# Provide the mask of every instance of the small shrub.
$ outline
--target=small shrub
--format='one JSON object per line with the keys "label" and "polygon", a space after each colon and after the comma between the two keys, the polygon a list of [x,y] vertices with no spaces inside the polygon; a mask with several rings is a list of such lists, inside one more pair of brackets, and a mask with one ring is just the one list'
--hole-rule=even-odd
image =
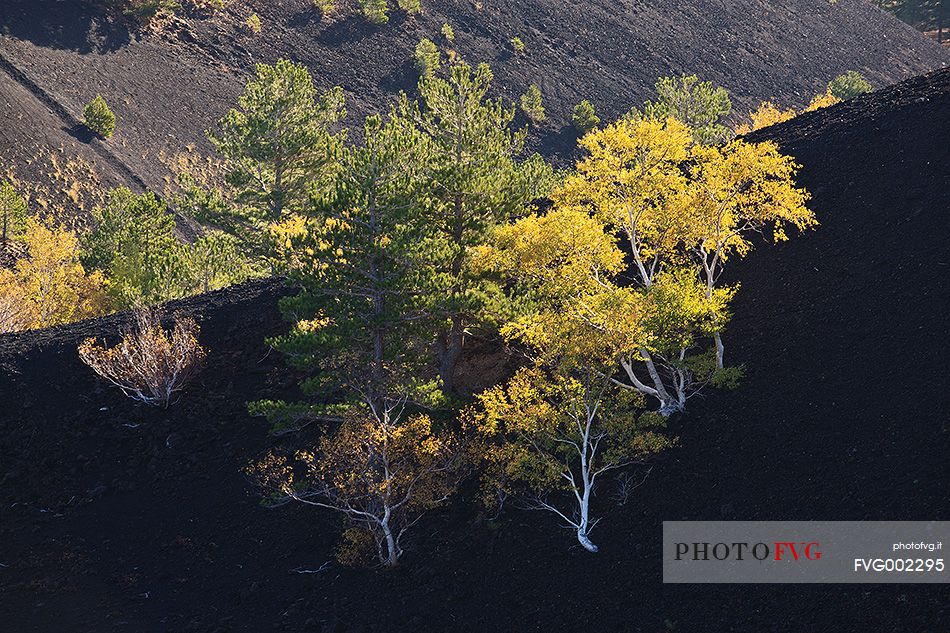
{"label": "small shrub", "polygon": [[84,125],[99,136],[104,139],[112,136],[115,130],[116,124],[116,118],[105,100],[101,95],[97,95],[94,99],[87,104],[83,111],[84,117]]}
{"label": "small shrub", "polygon": [[226,3],[225,0],[190,0],[190,3],[193,8],[199,11],[205,11],[216,12],[224,9]]}
{"label": "small shrub", "polygon": [[336,6],[335,0],[312,0],[314,6],[321,14],[325,16],[331,14],[335,10]]}
{"label": "small shrub", "polygon": [[437,47],[431,40],[424,38],[418,44],[415,49],[414,56],[414,64],[421,74],[427,76],[431,75],[438,70],[441,63],[441,56]]}
{"label": "small shrub", "polygon": [[153,19],[163,14],[170,14],[181,8],[180,3],[175,0],[131,0],[125,4],[124,14],[143,23],[148,23]]}
{"label": "small shrub", "polygon": [[382,25],[388,23],[389,19],[388,13],[389,7],[386,0],[360,0],[360,8],[364,16],[372,23],[378,25]]}
{"label": "small shrub", "polygon": [[871,84],[859,73],[855,71],[850,71],[837,77],[830,82],[828,86],[828,91],[838,99],[844,101],[866,93],[872,90]]}
{"label": "small shrub", "polygon": [[254,13],[248,17],[244,24],[252,33],[256,34],[260,34],[263,27],[262,22],[258,14]]}
{"label": "small shrub", "polygon": [[198,342],[199,327],[193,318],[176,319],[172,331],[168,332],[162,327],[159,313],[146,309],[135,310],[135,327],[124,333],[118,346],[108,348],[93,337],[82,342],[78,350],[80,358],[99,375],[118,387],[130,398],[154,406],[167,407],[175,396],[198,371],[206,358],[206,352]]}
{"label": "small shrub", "polygon": [[809,112],[834,105],[840,102],[840,100],[832,94],[830,90],[826,91],[826,92],[816,95],[805,109],[804,112]]}
{"label": "small shrub", "polygon": [[414,15],[420,13],[422,9],[420,0],[397,0],[398,7],[409,15]]}
{"label": "small shrub", "polygon": [[594,107],[588,100],[584,100],[576,106],[573,111],[571,120],[573,126],[581,136],[598,127],[601,121],[596,114]]}
{"label": "small shrub", "polygon": [[741,124],[736,129],[736,134],[742,135],[789,120],[797,116],[797,112],[793,109],[783,110],[771,101],[765,101],[760,104],[759,108],[755,111],[750,113],[750,122]]}
{"label": "small shrub", "polygon": [[454,42],[455,38],[454,30],[448,23],[444,23],[441,28],[441,33],[445,38],[448,42]]}
{"label": "small shrub", "polygon": [[545,110],[543,106],[541,89],[538,86],[533,84],[529,88],[526,93],[521,96],[520,101],[520,105],[521,109],[532,122],[537,123],[544,121],[545,117]]}
{"label": "small shrub", "polygon": [[524,43],[521,38],[516,36],[510,40],[511,47],[516,54],[520,54],[526,51],[526,47]]}

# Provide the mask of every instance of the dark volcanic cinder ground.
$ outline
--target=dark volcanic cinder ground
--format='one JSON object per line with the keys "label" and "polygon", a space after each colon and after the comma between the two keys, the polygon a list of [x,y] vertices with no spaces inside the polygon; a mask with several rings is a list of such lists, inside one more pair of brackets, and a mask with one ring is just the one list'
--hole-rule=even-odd
{"label": "dark volcanic cinder ground", "polygon": [[702,631],[785,632],[828,631],[937,633],[950,621],[950,587],[933,585],[664,586],[660,574],[661,521],[675,519],[946,519],[950,508],[946,308],[950,303],[950,193],[947,176],[950,72],[944,70],[834,108],[804,116],[755,136],[776,139],[804,165],[800,179],[812,192],[821,228],[776,247],[761,246],[733,270],[742,285],[727,338],[729,360],[748,366],[742,388],[697,402],[681,422],[682,445],[662,458],[630,504],[607,515],[595,534],[602,553],[590,556],[551,517],[511,510],[490,524],[461,502],[432,515],[422,526],[404,567],[391,573],[332,567],[320,574],[293,573],[331,560],[338,525],[327,513],[296,507],[263,509],[239,471],[277,441],[243,411],[243,401],[292,391],[294,379],[260,341],[283,328],[274,306],[281,287],[263,281],[180,304],[180,309],[202,316],[210,366],[178,405],[167,411],[145,410],[96,380],[76,359],[75,345],[84,335],[113,333],[119,317],[0,339],[0,623],[11,632],[434,631]]}
{"label": "dark volcanic cinder ground", "polygon": [[[41,148],[63,148],[95,162],[106,182],[145,183],[161,192],[165,174],[157,155],[180,152],[190,143],[207,150],[204,133],[233,103],[255,63],[286,57],[308,64],[319,87],[341,86],[347,91],[350,129],[362,130],[362,116],[384,108],[399,90],[414,90],[417,74],[410,63],[415,44],[426,36],[471,62],[488,61],[497,74],[496,93],[513,101],[534,82],[542,88],[548,120],[532,134],[532,145],[550,155],[568,158],[576,138],[569,126],[571,108],[583,99],[591,100],[603,116],[614,116],[651,97],[657,76],[694,72],[731,90],[739,117],[770,96],[789,106],[803,106],[837,74],[857,69],[879,87],[948,65],[950,53],[865,0],[792,0],[779,3],[760,0],[588,0],[581,2],[546,0],[423,0],[424,14],[408,20],[396,11],[388,25],[376,28],[357,16],[321,21],[310,0],[227,0],[227,10],[212,18],[189,17],[172,23],[160,34],[130,32],[126,25],[95,8],[89,0],[3,0],[0,4],[0,61],[27,79],[30,95],[10,85],[10,68],[0,70],[0,139],[5,158],[27,179],[46,176],[25,163]],[[102,93],[118,115],[117,132],[107,143],[87,142],[73,127],[84,106],[96,93]],[[253,10],[262,18],[263,33],[254,36],[242,23]],[[519,36],[527,46],[524,55],[512,55],[508,41]],[[453,26],[457,39],[450,45],[439,34],[445,22]]]}

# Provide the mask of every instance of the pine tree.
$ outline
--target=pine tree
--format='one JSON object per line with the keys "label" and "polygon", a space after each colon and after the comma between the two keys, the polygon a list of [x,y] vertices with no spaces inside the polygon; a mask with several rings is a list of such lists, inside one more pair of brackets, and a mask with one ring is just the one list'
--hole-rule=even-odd
{"label": "pine tree", "polygon": [[420,182],[419,171],[426,162],[427,143],[409,122],[397,117],[385,122],[378,116],[366,120],[364,145],[344,150],[340,174],[332,191],[318,200],[307,215],[295,217],[275,227],[286,272],[301,284],[303,291],[284,303],[286,312],[302,320],[293,333],[279,340],[278,347],[318,374],[334,390],[344,386],[355,400],[351,405],[381,412],[406,398],[413,383],[425,374],[433,331],[432,321],[428,318],[437,281],[433,265],[425,258],[423,248],[431,229],[416,213],[414,199]]}
{"label": "pine tree", "polygon": [[474,68],[460,62],[451,67],[448,78],[423,77],[419,85],[421,99],[418,105],[404,98],[399,107],[403,117],[414,122],[430,144],[431,152],[426,162],[421,191],[417,205],[435,236],[427,241],[428,255],[442,277],[444,285],[436,294],[440,302],[436,309],[446,322],[437,340],[441,377],[445,391],[453,391],[454,370],[462,352],[466,332],[481,325],[489,316],[491,306],[499,297],[497,290],[468,271],[467,260],[470,248],[484,242],[493,227],[506,221],[531,201],[546,193],[545,186],[551,182],[551,170],[537,156],[519,162],[524,144],[524,132],[510,129],[515,111],[486,96],[493,76],[485,63]]}
{"label": "pine tree", "polygon": [[12,183],[4,181],[0,185],[0,246],[7,247],[11,241],[18,240],[24,235],[26,230],[27,208],[27,202],[16,191]]}
{"label": "pine tree", "polygon": [[83,264],[91,269],[102,271],[108,280],[108,292],[119,307],[127,308],[143,302],[149,304],[182,296],[181,288],[184,271],[182,265],[183,247],[174,236],[175,224],[174,216],[168,212],[165,202],[150,192],[136,194],[124,187],[110,191],[106,205],[95,213],[95,227],[84,239]]}
{"label": "pine tree", "polygon": [[523,113],[534,123],[539,123],[544,121],[546,117],[541,90],[537,85],[532,84],[524,94],[520,98],[520,107]]}
{"label": "pine tree", "polygon": [[641,116],[662,120],[672,116],[692,129],[695,141],[702,144],[714,144],[728,141],[732,136],[731,130],[718,122],[731,113],[732,105],[726,90],[711,83],[700,81],[696,75],[683,75],[676,77],[664,77],[659,79],[655,86],[658,96],[656,101],[645,102],[642,113],[634,108],[629,115],[635,117]]}
{"label": "pine tree", "polygon": [[363,145],[344,150],[341,170],[333,190],[313,206],[314,211],[277,225],[282,260],[303,291],[282,303],[286,313],[297,321],[291,333],[272,342],[311,376],[302,386],[319,404],[258,403],[254,411],[266,413],[278,425],[300,415],[339,419],[341,426],[314,449],[298,453],[295,460],[302,463],[306,479],[295,479],[289,460],[274,455],[251,469],[267,491],[340,512],[359,528],[373,535],[380,564],[395,566],[402,553],[401,537],[423,511],[441,503],[455,488],[462,456],[458,443],[450,434],[437,432],[428,417],[417,412],[438,393],[430,349],[436,327],[431,314],[438,276],[424,250],[431,228],[416,212],[415,203],[420,171],[428,161],[428,140],[407,120],[395,116],[386,121],[375,115],[366,120]]}
{"label": "pine tree", "polygon": [[421,0],[397,0],[398,7],[409,15],[414,15],[419,13],[422,11]]}
{"label": "pine tree", "polygon": [[828,85],[828,92],[838,99],[842,101],[848,100],[860,95],[870,92],[872,88],[871,84],[859,73],[855,71],[849,71],[832,80]]}
{"label": "pine tree", "polygon": [[235,109],[230,110],[208,136],[226,163],[227,181],[234,189],[238,206],[232,210],[229,230],[241,236],[252,252],[267,253],[266,227],[304,210],[312,187],[325,188],[335,172],[344,135],[331,133],[331,129],[344,115],[342,90],[338,87],[319,95],[305,66],[281,59],[273,66],[258,64],[255,79],[249,82]]}
{"label": "pine tree", "polygon": [[97,95],[84,109],[84,125],[99,136],[104,139],[110,138],[114,133],[116,125],[116,117],[109,107],[105,100],[101,95]]}
{"label": "pine tree", "polygon": [[389,7],[387,0],[359,0],[360,9],[365,17],[372,23],[378,25],[382,25],[388,23],[389,19],[388,11]]}
{"label": "pine tree", "polygon": [[438,69],[441,62],[441,56],[437,47],[432,41],[427,38],[423,38],[417,45],[414,52],[414,63],[418,71],[424,76],[434,74]]}
{"label": "pine tree", "polygon": [[192,243],[184,246],[182,256],[183,276],[183,290],[186,294],[197,293],[205,293],[239,283],[253,276],[254,271],[240,251],[240,246],[235,237],[217,231],[207,230]]}
{"label": "pine tree", "polygon": [[588,100],[584,100],[574,108],[572,115],[572,124],[576,131],[582,136],[597,128],[600,124],[601,120],[596,114],[594,107]]}

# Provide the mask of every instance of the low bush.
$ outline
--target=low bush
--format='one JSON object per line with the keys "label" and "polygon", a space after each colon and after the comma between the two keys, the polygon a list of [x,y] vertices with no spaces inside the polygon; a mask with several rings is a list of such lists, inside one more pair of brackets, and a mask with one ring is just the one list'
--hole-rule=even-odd
{"label": "low bush", "polygon": [[181,8],[180,3],[176,0],[112,0],[110,4],[118,6],[122,8],[124,14],[143,23],[147,23],[158,16],[164,14],[170,14]]}
{"label": "low bush", "polygon": [[382,25],[388,23],[389,19],[388,13],[389,9],[387,0],[359,0],[360,9],[366,19],[376,25]]}
{"label": "low bush", "polygon": [[397,0],[398,7],[409,15],[414,15],[420,13],[422,9],[420,0]]}
{"label": "low bush", "polygon": [[199,327],[193,318],[177,319],[170,333],[163,328],[159,314],[153,310],[140,309],[135,311],[135,326],[124,333],[118,345],[110,348],[93,338],[87,339],[78,347],[80,359],[99,375],[118,387],[129,397],[146,404],[165,408],[171,404],[175,395],[196,375],[208,354],[198,341]]}
{"label": "low bush", "polygon": [[259,34],[262,32],[263,26],[262,22],[259,16],[255,12],[252,15],[248,17],[244,24],[251,32],[255,34]]}
{"label": "low bush", "polygon": [[832,80],[828,86],[828,91],[838,99],[844,101],[866,93],[872,90],[871,84],[859,73],[855,71],[849,71]]}
{"label": "low bush", "polygon": [[326,15],[331,14],[335,10],[336,6],[335,0],[312,0],[314,6],[322,15]]}

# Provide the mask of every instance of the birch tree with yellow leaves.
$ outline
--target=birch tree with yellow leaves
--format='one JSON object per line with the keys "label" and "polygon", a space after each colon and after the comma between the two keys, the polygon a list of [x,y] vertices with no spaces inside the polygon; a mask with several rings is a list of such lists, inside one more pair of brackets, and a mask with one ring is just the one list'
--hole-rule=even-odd
{"label": "birch tree with yellow leaves", "polygon": [[[815,215],[806,205],[810,196],[806,190],[795,185],[795,177],[799,167],[791,157],[781,154],[777,145],[771,142],[753,144],[738,140],[719,147],[694,147],[691,154],[690,185],[689,233],[685,243],[698,263],[707,298],[711,301],[715,299],[721,274],[728,259],[745,257],[753,247],[750,235],[769,231],[774,242],[787,240],[789,226],[801,231],[817,226]],[[722,370],[724,349],[719,326],[713,333],[716,347],[716,367]]]}
{"label": "birch tree with yellow leaves", "polygon": [[[771,229],[775,240],[785,239],[787,226],[805,229],[815,224],[814,214],[805,207],[807,192],[795,186],[796,164],[781,154],[773,143],[751,144],[738,140],[719,147],[696,144],[688,127],[674,118],[628,117],[585,136],[579,143],[588,154],[578,162],[576,170],[552,196],[558,208],[582,209],[624,238],[624,246],[633,264],[633,286],[639,289],[650,307],[646,310],[649,334],[638,348],[621,352],[619,362],[625,377],[624,386],[656,399],[663,414],[684,410],[687,398],[701,385],[716,378],[725,381],[721,332],[729,318],[729,303],[736,289],[718,285],[725,260],[744,256],[752,246],[747,235]],[[714,356],[699,350],[704,340],[715,340]]]}
{"label": "birch tree with yellow leaves", "polygon": [[[557,207],[585,210],[609,229],[625,236],[625,249],[634,263],[633,286],[650,297],[655,309],[670,311],[677,306],[669,301],[670,277],[663,274],[665,269],[688,265],[682,242],[690,229],[690,205],[688,172],[684,168],[693,146],[692,134],[686,125],[671,117],[664,120],[652,118],[626,118],[586,135],[579,143],[588,155],[578,162],[576,171],[553,195]],[[658,345],[670,339],[658,330],[653,337],[643,337],[638,347],[619,351],[618,360],[626,376],[625,386],[659,401],[661,411],[668,413],[684,408],[687,395],[686,355],[683,350]],[[672,319],[682,325],[685,319],[665,314],[652,320],[657,326]],[[699,333],[691,337],[679,336],[679,340],[695,340]],[[664,282],[654,291],[657,279]],[[646,370],[646,378],[637,373]]]}
{"label": "birch tree with yellow leaves", "polygon": [[631,352],[646,344],[649,334],[642,326],[648,303],[639,291],[619,285],[616,278],[624,268],[624,255],[601,222],[579,209],[556,209],[545,216],[531,216],[495,231],[493,245],[478,249],[474,265],[505,277],[529,298],[526,309],[502,329],[503,336],[513,345],[520,345],[532,362],[506,383],[484,391],[467,418],[484,442],[482,453],[488,488],[517,496],[531,509],[552,512],[576,533],[577,541],[589,552],[599,551],[589,535],[598,522],[590,507],[598,484],[606,473],[638,462],[672,444],[663,432],[663,417],[639,412],[642,407],[642,395],[622,388],[613,378],[618,355]]}

